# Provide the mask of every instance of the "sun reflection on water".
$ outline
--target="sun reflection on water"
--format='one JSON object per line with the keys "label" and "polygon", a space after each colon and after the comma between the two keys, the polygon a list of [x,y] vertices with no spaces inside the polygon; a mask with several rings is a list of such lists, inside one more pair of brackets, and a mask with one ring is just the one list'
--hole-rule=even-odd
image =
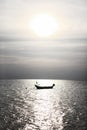
{"label": "sun reflection on water", "polygon": [[[63,123],[62,120],[64,115],[61,110],[60,106],[58,102],[55,102],[55,98],[56,98],[54,95],[54,91],[53,89],[47,90],[48,89],[44,90],[46,89],[42,90],[38,90],[36,96],[36,100],[34,104],[34,108],[32,109],[34,109],[35,119],[35,123],[39,125],[41,128],[41,130],[55,129],[62,130],[63,126],[62,128],[63,124],[62,126]],[[45,81],[41,81],[42,83]],[[47,80],[45,83],[48,82]],[[59,101],[59,99],[56,100]]]}
{"label": "sun reflection on water", "polygon": [[[62,112],[60,101],[61,100],[60,98],[60,94],[59,94],[60,92],[57,92],[56,89],[57,86],[56,86],[52,89],[43,89],[39,90],[34,88],[35,81],[32,81],[32,82],[28,84],[28,82],[26,82],[24,83],[27,88],[27,89],[25,88],[22,93],[22,97],[24,97],[24,100],[26,104],[25,107],[26,105],[26,111],[24,108],[26,115],[27,116],[31,116],[30,120],[31,120],[30,122],[25,124],[24,130],[63,130],[63,122],[64,112]],[[56,82],[52,80],[36,80],[39,84],[43,86],[46,85],[52,85],[54,82],[56,85]],[[31,110],[31,111],[28,109],[30,105],[32,105]],[[31,114],[33,111],[33,115]],[[61,82],[58,83],[61,84]],[[30,86],[31,88],[31,89],[29,88]],[[60,91],[60,89],[58,90]]]}

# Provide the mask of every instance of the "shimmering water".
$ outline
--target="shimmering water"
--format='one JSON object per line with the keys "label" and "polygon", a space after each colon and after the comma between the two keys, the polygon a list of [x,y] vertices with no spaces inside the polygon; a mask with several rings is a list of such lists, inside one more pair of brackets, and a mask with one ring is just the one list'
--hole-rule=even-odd
{"label": "shimmering water", "polygon": [[39,82],[45,83],[49,83],[48,84],[52,82],[56,84],[56,85],[53,89],[49,89],[37,90],[34,85],[36,81],[37,80],[0,80],[0,130],[87,130],[87,125],[86,127],[87,119],[87,82],[83,81],[76,81],[56,80],[39,80]]}

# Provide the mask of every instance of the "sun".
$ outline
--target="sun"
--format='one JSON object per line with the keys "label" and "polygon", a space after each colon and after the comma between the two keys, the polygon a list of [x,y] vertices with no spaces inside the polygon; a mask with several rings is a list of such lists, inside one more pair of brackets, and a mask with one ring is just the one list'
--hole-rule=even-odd
{"label": "sun", "polygon": [[42,14],[34,16],[30,22],[29,27],[30,25],[30,27],[36,35],[43,37],[46,37],[51,35],[55,33],[57,29],[57,25],[58,26],[56,21],[55,18],[49,15],[45,14]]}

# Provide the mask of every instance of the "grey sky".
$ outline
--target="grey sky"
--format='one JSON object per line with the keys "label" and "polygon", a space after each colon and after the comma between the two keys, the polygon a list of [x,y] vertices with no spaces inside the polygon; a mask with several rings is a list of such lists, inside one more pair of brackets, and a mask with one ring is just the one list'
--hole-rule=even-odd
{"label": "grey sky", "polygon": [[[65,79],[69,79],[86,80],[87,74],[87,24],[87,16],[86,18],[87,12],[87,1],[85,0],[36,0],[4,0],[0,0],[0,78],[48,78]],[[28,27],[29,22],[32,18],[34,16],[40,13],[46,13],[50,14],[55,17],[59,25],[59,30],[52,36],[45,39],[45,38],[40,39],[42,38],[36,36],[32,34],[31,30]]]}

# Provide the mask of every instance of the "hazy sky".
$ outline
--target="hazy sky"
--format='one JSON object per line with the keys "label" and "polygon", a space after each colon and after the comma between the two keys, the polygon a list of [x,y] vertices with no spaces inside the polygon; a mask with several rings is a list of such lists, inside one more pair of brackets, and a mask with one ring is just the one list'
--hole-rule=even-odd
{"label": "hazy sky", "polygon": [[59,30],[56,33],[54,37],[54,38],[67,37],[86,37],[87,33],[87,27],[86,25],[87,21],[87,16],[86,18],[87,12],[87,1],[85,0],[0,0],[0,31],[1,35],[8,35],[9,37],[13,36],[14,37],[23,37],[34,38],[36,37],[32,34],[30,29],[29,28],[29,23],[32,17],[36,15],[37,14],[41,14],[46,13],[52,15],[57,21],[59,26]]}
{"label": "hazy sky", "polygon": [[[87,21],[87,1],[85,0],[0,0],[0,78],[41,78],[72,79],[85,80],[87,76]],[[55,18],[55,19],[58,24],[58,28],[57,30],[52,36],[44,37],[43,38],[36,35],[34,33],[29,27],[29,24],[33,17],[37,15],[38,14],[47,14]]]}

